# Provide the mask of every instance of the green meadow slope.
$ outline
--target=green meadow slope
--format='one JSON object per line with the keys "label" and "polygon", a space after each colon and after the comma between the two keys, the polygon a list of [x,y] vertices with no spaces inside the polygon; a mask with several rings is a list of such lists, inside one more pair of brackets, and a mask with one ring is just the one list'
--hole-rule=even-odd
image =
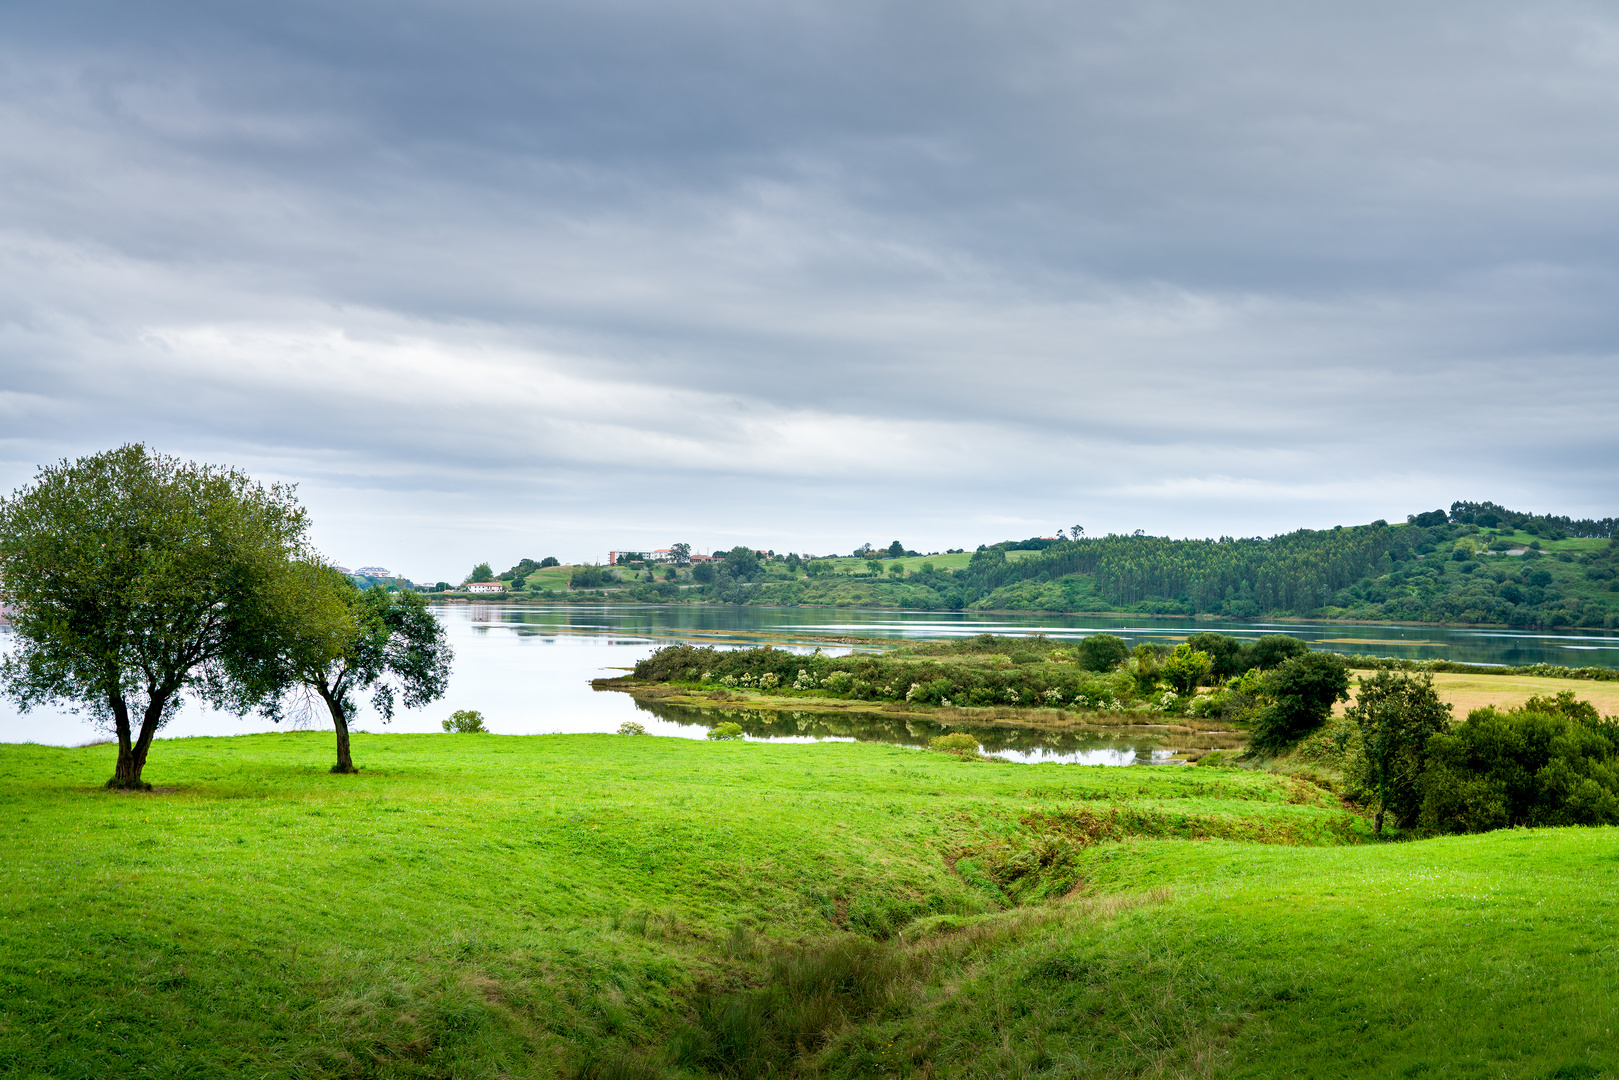
{"label": "green meadow slope", "polygon": [[1519,832],[1411,843],[1369,843],[1365,824],[1323,791],[1295,779],[1220,768],[1115,769],[987,763],[875,744],[771,745],[602,736],[356,736],[357,777],[330,776],[330,735],[294,734],[159,742],[148,770],[155,794],[106,793],[111,749],[0,746],[0,1072],[7,1076],[439,1077],[760,1075],[1049,1076],[1206,1075],[1589,1077],[1617,1075],[1619,831],[1602,829]]}

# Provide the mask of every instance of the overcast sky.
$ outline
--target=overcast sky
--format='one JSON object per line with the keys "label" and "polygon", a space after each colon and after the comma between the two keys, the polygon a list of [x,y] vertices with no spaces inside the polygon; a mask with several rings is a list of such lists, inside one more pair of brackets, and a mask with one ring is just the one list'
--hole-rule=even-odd
{"label": "overcast sky", "polygon": [[0,486],[11,491],[47,462],[132,442],[297,483],[328,556],[434,580],[525,556],[600,559],[609,547],[737,544],[822,553],[897,539],[924,551],[1050,533],[1060,526],[1179,535],[1253,535],[1403,516],[1465,497],[1581,516],[1619,513],[1619,18],[1611,5],[1450,3],[766,3],[281,2],[10,5],[0,9]]}

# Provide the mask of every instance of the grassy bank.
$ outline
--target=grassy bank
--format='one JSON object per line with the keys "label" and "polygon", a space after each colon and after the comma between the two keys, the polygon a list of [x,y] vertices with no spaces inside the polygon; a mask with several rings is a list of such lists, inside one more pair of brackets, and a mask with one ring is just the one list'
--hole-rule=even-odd
{"label": "grassy bank", "polygon": [[598,736],[356,736],[357,777],[329,776],[330,736],[295,734],[159,742],[148,769],[153,795],[105,793],[111,749],[0,746],[0,1071],[12,1076],[352,1076],[749,1075],[768,1070],[833,1075],[1298,1075],[1609,1076],[1619,962],[1611,943],[1619,838],[1613,830],[1522,832],[1405,844],[1366,844],[1366,826],[1325,792],[1298,780],[1217,768],[1153,770],[993,764],[876,745],[773,745]]}

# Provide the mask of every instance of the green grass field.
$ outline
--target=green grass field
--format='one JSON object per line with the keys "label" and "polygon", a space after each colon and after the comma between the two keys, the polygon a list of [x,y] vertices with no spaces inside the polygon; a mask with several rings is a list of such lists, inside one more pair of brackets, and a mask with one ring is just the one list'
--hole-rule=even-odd
{"label": "green grass field", "polygon": [[155,794],[106,793],[112,749],[0,746],[0,1073],[8,1077],[449,1077],[757,1075],[1034,1076],[1596,1077],[1617,1075],[1619,830],[1526,831],[1384,844],[1325,792],[1297,779],[1219,768],[1120,769],[994,764],[873,744],[780,745],[598,736],[357,735],[358,777],[330,776],[330,735],[292,734],[159,741],[146,771]]}

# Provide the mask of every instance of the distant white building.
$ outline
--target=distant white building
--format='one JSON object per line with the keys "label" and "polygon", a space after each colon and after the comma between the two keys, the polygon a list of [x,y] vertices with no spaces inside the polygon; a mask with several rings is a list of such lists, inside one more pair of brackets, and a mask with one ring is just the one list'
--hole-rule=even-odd
{"label": "distant white building", "polygon": [[363,576],[378,578],[387,578],[393,576],[389,570],[381,567],[372,566],[370,567],[361,567],[356,573]]}
{"label": "distant white building", "polygon": [[343,575],[348,576],[352,575],[354,571],[347,567],[339,565],[335,565],[334,568],[337,572]]}
{"label": "distant white building", "polygon": [[484,582],[470,583],[465,587],[467,591],[477,593],[492,593],[503,592],[505,587],[503,583],[499,581],[492,581],[490,582]]}

